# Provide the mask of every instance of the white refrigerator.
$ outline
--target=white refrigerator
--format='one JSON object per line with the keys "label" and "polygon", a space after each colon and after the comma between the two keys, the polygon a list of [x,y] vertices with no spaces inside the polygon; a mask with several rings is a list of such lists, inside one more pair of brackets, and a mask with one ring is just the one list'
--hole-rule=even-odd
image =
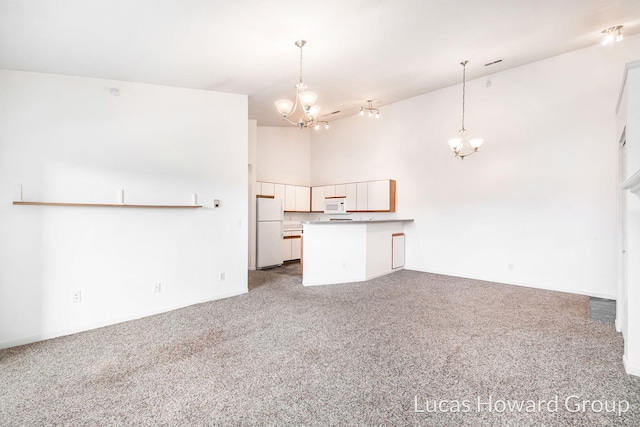
{"label": "white refrigerator", "polygon": [[281,199],[261,198],[257,198],[257,228],[256,233],[257,239],[256,246],[257,250],[256,257],[256,267],[260,269],[282,265],[283,261],[282,238],[283,240],[283,208]]}

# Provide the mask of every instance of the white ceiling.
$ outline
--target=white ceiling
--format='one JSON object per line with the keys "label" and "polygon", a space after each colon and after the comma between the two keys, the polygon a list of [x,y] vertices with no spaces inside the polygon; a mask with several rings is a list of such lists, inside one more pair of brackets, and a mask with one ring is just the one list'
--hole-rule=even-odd
{"label": "white ceiling", "polygon": [[[357,113],[367,99],[375,99],[374,106],[380,106],[459,83],[461,79],[461,60],[468,60],[467,77],[472,79],[599,43],[602,28],[623,24],[626,37],[640,32],[640,0],[326,0],[311,2],[289,0],[0,0],[0,69],[6,69],[94,77],[245,94],[249,96],[249,118],[257,120],[259,125],[277,126],[283,124],[275,111],[274,100],[293,97],[298,78],[299,50],[293,43],[300,38],[308,40],[304,50],[304,81],[319,97],[323,118],[331,120]],[[503,62],[487,67],[483,65],[499,59]],[[342,113],[324,116],[338,109]]]}

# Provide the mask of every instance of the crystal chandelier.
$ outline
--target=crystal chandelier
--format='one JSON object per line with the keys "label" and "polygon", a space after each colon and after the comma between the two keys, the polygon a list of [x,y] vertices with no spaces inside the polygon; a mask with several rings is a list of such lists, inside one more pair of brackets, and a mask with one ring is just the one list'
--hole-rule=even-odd
{"label": "crystal chandelier", "polygon": [[[303,47],[306,43],[306,40],[299,40],[294,43],[300,50],[300,62],[299,81],[296,85],[296,92],[295,103],[287,99],[281,99],[275,102],[276,108],[282,119],[300,128],[312,126],[319,130],[320,124],[324,124],[328,130],[330,124],[326,121],[317,120],[321,107],[315,103],[317,99],[317,94],[307,90],[307,85],[303,83],[302,76]],[[302,115],[297,122],[291,120],[291,116],[296,112],[299,103],[302,109]]]}
{"label": "crystal chandelier", "polygon": [[477,152],[484,141],[484,140],[480,138],[468,139],[466,134],[467,130],[464,125],[465,109],[466,72],[466,66],[468,62],[466,60],[460,63],[463,67],[462,101],[462,125],[459,131],[459,137],[451,139],[448,142],[456,157],[463,158]]}

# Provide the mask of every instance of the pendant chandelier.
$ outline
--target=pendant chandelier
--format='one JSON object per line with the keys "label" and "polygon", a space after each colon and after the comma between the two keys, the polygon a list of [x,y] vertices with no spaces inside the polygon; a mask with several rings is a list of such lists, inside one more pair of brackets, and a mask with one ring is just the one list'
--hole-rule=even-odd
{"label": "pendant chandelier", "polygon": [[479,138],[468,139],[466,134],[467,130],[464,125],[465,111],[466,72],[466,66],[468,62],[466,60],[460,63],[463,67],[462,101],[462,125],[459,131],[459,137],[451,139],[448,142],[456,157],[463,159],[467,156],[471,155],[477,152],[484,141],[483,139]]}
{"label": "pendant chandelier", "polygon": [[[312,126],[319,130],[320,124],[324,124],[328,130],[330,124],[326,121],[317,120],[321,107],[315,103],[317,99],[317,94],[307,90],[307,85],[303,83],[302,74],[303,48],[307,41],[303,40],[299,40],[294,43],[300,50],[300,58],[299,81],[296,85],[296,90],[295,103],[288,99],[281,99],[275,102],[276,108],[282,119],[301,128]],[[291,117],[295,112],[300,103],[302,110],[302,116],[296,121],[291,120]]]}

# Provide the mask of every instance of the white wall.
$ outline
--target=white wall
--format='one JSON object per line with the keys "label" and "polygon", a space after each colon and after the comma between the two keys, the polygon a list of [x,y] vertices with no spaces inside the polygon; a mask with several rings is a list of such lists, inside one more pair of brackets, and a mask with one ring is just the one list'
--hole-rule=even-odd
{"label": "white wall", "polygon": [[616,323],[618,328],[624,334],[625,342],[624,363],[627,373],[640,376],[640,313],[637,309],[640,303],[640,192],[635,189],[635,178],[640,172],[640,61],[628,65],[628,71],[626,81],[626,90],[623,94],[618,116],[618,134],[621,135],[626,125],[626,144],[620,152],[622,170],[621,176],[620,204],[619,243],[619,280]]}
{"label": "white wall", "polygon": [[261,127],[257,131],[257,162],[258,166],[256,176],[258,181],[273,182],[305,186],[310,186],[310,136],[312,132],[309,128],[299,129],[295,127]]}
{"label": "white wall", "polygon": [[257,120],[248,120],[248,156],[249,160],[248,173],[249,184],[248,221],[249,225],[248,240],[248,266],[249,270],[256,270],[256,252],[255,248],[256,236],[256,184],[257,154]]}
{"label": "white wall", "polygon": [[[247,149],[247,100],[244,96],[105,80],[8,71],[0,71],[0,223],[0,348],[78,331],[247,291],[247,208],[248,204]],[[190,204],[192,193],[197,193],[203,209],[148,209],[12,206],[15,184],[22,184],[24,200],[70,202],[116,203],[117,190],[124,189],[126,204]],[[80,289],[83,302],[72,303],[72,292]],[[153,284],[161,282],[161,293],[153,294]],[[222,207],[213,209],[213,198],[222,200]],[[120,96],[111,95],[110,87],[119,87]],[[227,279],[218,280],[223,271]]]}
{"label": "white wall", "polygon": [[615,109],[624,63],[633,59],[633,52],[640,52],[640,35],[605,49],[598,45],[493,75],[491,88],[486,87],[484,78],[467,82],[466,127],[470,134],[486,138],[481,153],[461,161],[453,156],[446,141],[455,135],[460,127],[461,103],[461,84],[383,107],[380,119],[356,116],[333,122],[330,132],[311,133],[311,180],[313,185],[389,178],[397,180],[397,217],[416,219],[406,230],[406,268],[480,279],[615,298],[615,282],[617,143]]}

